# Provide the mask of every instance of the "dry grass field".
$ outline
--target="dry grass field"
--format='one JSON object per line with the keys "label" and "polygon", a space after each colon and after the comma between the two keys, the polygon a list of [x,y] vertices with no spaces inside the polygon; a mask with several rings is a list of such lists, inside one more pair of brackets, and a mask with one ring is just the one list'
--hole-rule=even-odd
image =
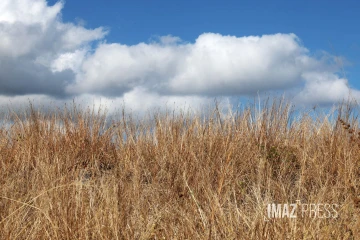
{"label": "dry grass field", "polygon": [[[360,134],[356,113],[357,105],[344,104],[328,116],[312,110],[292,113],[290,105],[280,99],[263,104],[261,110],[251,105],[226,117],[221,117],[218,108],[196,116],[186,113],[158,112],[138,120],[125,113],[109,122],[104,113],[91,110],[78,110],[75,106],[47,112],[36,109],[30,105],[26,113],[9,112],[1,119],[12,124],[0,128],[0,239],[360,239]],[[318,210],[306,211],[298,205],[295,218],[290,218],[281,210],[282,217],[268,216],[268,204],[294,204],[297,200],[303,204],[317,204]],[[330,212],[323,208],[328,203],[337,211]]]}

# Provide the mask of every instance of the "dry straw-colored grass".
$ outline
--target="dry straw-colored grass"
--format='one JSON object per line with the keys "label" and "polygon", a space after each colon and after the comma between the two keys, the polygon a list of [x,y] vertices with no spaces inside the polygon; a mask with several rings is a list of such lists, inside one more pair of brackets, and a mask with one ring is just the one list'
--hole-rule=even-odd
{"label": "dry straw-colored grass", "polygon": [[[251,106],[226,118],[220,117],[219,109],[197,116],[185,113],[155,113],[146,119],[135,120],[125,114],[109,124],[105,115],[100,112],[78,110],[74,107],[45,113],[30,106],[26,114],[8,113],[6,121],[11,123],[9,128],[0,129],[0,239],[360,239],[360,181],[360,138],[357,120],[346,104],[330,115],[312,115],[308,112],[291,114],[291,106],[280,100],[264,104],[261,110]],[[293,203],[297,200],[306,203],[339,203],[339,217],[322,219],[309,217],[267,219],[266,206],[270,203]]]}

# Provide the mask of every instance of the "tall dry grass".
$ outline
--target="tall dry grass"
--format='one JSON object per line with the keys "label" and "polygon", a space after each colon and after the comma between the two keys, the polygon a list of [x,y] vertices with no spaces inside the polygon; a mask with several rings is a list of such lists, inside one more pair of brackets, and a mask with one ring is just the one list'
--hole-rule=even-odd
{"label": "tall dry grass", "polygon": [[[346,104],[330,115],[312,115],[308,112],[292,113],[291,106],[280,100],[265,103],[261,109],[251,106],[233,114],[227,118],[222,118],[218,107],[204,115],[195,116],[185,113],[155,113],[146,120],[136,120],[125,114],[109,123],[105,114],[91,110],[81,111],[75,107],[44,113],[31,106],[25,114],[10,112],[5,120],[11,123],[9,127],[0,129],[0,239],[360,239],[360,181],[360,139],[358,122]],[[339,203],[338,218],[321,218],[308,217],[267,219],[267,203],[293,203],[297,200],[306,203]]]}

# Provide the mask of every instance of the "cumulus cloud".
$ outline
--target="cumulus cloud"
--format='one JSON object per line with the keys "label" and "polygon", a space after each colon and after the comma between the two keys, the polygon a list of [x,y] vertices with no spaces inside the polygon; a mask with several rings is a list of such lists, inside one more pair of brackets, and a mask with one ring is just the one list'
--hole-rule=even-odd
{"label": "cumulus cloud", "polygon": [[320,104],[326,104],[338,102],[350,98],[360,99],[360,91],[353,89],[349,87],[347,79],[341,78],[334,73],[324,72],[310,72],[302,74],[306,82],[304,87],[296,97],[296,101],[299,102],[311,104],[315,103]]}
{"label": "cumulus cloud", "polygon": [[185,56],[189,46],[184,45],[171,46],[165,45],[140,43],[134,46],[130,46],[118,44],[102,44],[98,47],[93,55],[88,57],[82,65],[81,72],[77,75],[76,82],[67,87],[68,92],[77,94],[86,93],[92,93],[103,94],[109,96],[120,96],[136,87],[144,87],[151,90],[155,90],[159,92],[167,90],[171,77],[176,76],[181,70],[182,60]]}
{"label": "cumulus cloud", "polygon": [[260,91],[287,88],[296,84],[300,79],[301,72],[311,60],[306,55],[307,50],[299,44],[297,37],[293,34],[283,34],[267,35],[260,37],[243,37],[225,36],[210,33],[201,35],[192,46],[179,73],[170,80],[170,88],[172,92],[185,93],[189,91],[193,93],[207,93],[212,95],[223,94],[227,95],[236,94],[248,94]]}
{"label": "cumulus cloud", "polygon": [[15,99],[22,100],[30,96],[47,103],[50,99],[59,102],[74,98],[87,102],[98,102],[100,98],[105,103],[117,105],[124,103],[134,110],[141,111],[174,102],[180,105],[198,106],[211,102],[214,97],[224,96],[229,99],[238,96],[250,96],[254,94],[274,91],[293,92],[297,102],[327,104],[342,100],[351,94],[360,100],[359,90],[349,88],[347,80],[338,75],[337,58],[326,53],[314,57],[295,34],[277,34],[258,36],[229,36],[213,33],[203,33],[193,42],[184,42],[178,37],[170,35],[158,37],[150,42],[131,45],[116,43],[97,42],[97,46],[89,44],[104,39],[108,31],[101,27],[94,29],[87,29],[82,24],[64,23],[61,18],[61,11],[64,6],[62,1],[50,7],[45,0],[1,0],[0,5],[0,86],[1,104]]}
{"label": "cumulus cloud", "polygon": [[86,48],[89,42],[103,38],[106,33],[103,28],[89,29],[69,23],[62,23],[60,12],[63,6],[60,1],[53,6],[48,6],[46,1],[42,0],[3,0],[0,4],[0,62],[2,63],[0,67],[0,94],[9,95],[42,94],[59,97],[67,95],[64,88],[75,79],[75,74],[74,70],[80,63],[84,55],[80,53]]}
{"label": "cumulus cloud", "polygon": [[[103,94],[109,96],[123,95],[137,87],[141,87],[162,95],[191,95],[211,97],[218,96],[227,96],[250,95],[260,92],[297,89],[298,93],[297,100],[303,102],[314,102],[327,103],[342,100],[348,91],[347,80],[339,77],[336,72],[335,58],[325,53],[320,58],[312,57],[309,52],[301,43],[300,39],[294,34],[280,34],[244,37],[226,36],[210,33],[206,33],[199,36],[194,43],[183,43],[177,38],[165,36],[166,41],[153,42],[148,44],[142,43],[131,46],[119,44],[101,44],[94,53],[85,60],[75,82],[66,87],[68,92],[77,94],[86,93]],[[315,93],[322,89],[326,89],[323,94]]]}

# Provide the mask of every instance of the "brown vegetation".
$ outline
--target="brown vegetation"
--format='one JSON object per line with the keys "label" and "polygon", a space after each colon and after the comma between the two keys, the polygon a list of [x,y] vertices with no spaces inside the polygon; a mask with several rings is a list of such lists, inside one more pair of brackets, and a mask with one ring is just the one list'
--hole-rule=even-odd
{"label": "brown vegetation", "polygon": [[[105,114],[92,111],[79,111],[75,107],[46,113],[38,111],[31,106],[26,115],[10,113],[7,120],[12,123],[10,128],[0,128],[0,239],[360,239],[360,135],[357,120],[348,108],[341,106],[336,114],[311,116],[305,113],[293,115],[296,120],[291,120],[291,107],[280,100],[271,104],[266,103],[261,111],[250,107],[227,118],[221,118],[218,108],[208,114],[196,116],[184,113],[154,113],[149,120],[134,120],[127,114],[108,124]],[[304,203],[334,203],[339,205],[337,218],[316,218],[307,216],[294,218],[267,218],[267,205],[271,203],[295,203],[297,199]]]}

